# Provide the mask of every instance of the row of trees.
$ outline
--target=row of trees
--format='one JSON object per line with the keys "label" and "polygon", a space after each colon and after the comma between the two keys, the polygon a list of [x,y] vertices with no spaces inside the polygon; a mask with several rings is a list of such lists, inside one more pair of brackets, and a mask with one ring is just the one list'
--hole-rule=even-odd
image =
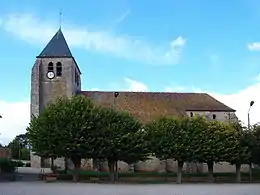
{"label": "row of trees", "polygon": [[151,122],[147,124],[143,124],[128,113],[115,110],[114,108],[106,108],[95,105],[92,101],[81,96],[75,96],[70,99],[62,98],[51,104],[47,108],[43,110],[39,116],[33,118],[27,130],[29,138],[33,151],[38,155],[47,158],[52,158],[63,157],[71,159],[74,165],[74,180],[78,179],[78,171],[80,167],[82,158],[87,158],[107,160],[109,168],[111,182],[118,179],[117,168],[117,161],[124,161],[130,164],[147,159],[152,155],[162,159],[174,159],[178,161],[177,183],[181,183],[182,168],[184,162],[204,162],[208,164],[210,178],[213,178],[213,162],[226,161],[236,165],[238,180],[240,180],[240,168],[242,163],[259,163],[259,159],[260,145],[260,131],[257,126],[254,131],[245,131],[240,123],[226,124],[215,121],[208,121],[204,118],[200,117],[187,118],[189,117],[178,118],[166,117]]}

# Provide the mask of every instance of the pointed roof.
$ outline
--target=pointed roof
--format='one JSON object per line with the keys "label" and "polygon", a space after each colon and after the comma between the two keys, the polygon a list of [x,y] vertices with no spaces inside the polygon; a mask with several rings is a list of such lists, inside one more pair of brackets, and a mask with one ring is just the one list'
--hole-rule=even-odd
{"label": "pointed roof", "polygon": [[46,46],[43,50],[38,57],[66,57],[73,58],[73,57],[67,43],[63,34],[61,30],[61,28],[59,28],[59,30],[57,32]]}

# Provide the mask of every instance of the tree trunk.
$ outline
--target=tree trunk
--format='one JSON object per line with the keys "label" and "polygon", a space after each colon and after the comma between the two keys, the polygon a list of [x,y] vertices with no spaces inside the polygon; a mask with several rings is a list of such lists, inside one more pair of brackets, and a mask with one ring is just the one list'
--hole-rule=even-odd
{"label": "tree trunk", "polygon": [[235,166],[236,166],[236,180],[238,183],[241,182],[241,166],[238,162]]}
{"label": "tree trunk", "polygon": [[75,157],[71,158],[71,159],[74,165],[73,177],[73,181],[75,182],[79,181],[79,173],[81,166],[81,158],[79,157]]}
{"label": "tree trunk", "polygon": [[176,183],[179,184],[181,184],[182,180],[182,171],[184,162],[182,161],[177,161],[178,166],[177,175],[177,179]]}
{"label": "tree trunk", "polygon": [[64,159],[64,165],[65,171],[64,169],[65,173],[66,174],[67,174],[68,168],[68,158],[66,156]]}
{"label": "tree trunk", "polygon": [[99,159],[95,158],[93,158],[93,170],[98,172],[100,169],[100,164]]}
{"label": "tree trunk", "polygon": [[54,158],[52,156],[51,161],[51,169],[54,174],[56,171],[54,165]]}
{"label": "tree trunk", "polygon": [[252,163],[249,163],[249,179],[251,182],[252,178]]}
{"label": "tree trunk", "polygon": [[118,161],[116,161],[115,164],[115,181],[118,181],[119,178],[118,177],[119,173],[118,175]]}
{"label": "tree trunk", "polygon": [[210,161],[208,163],[207,161],[208,170],[208,174],[209,180],[210,182],[214,182],[214,177],[213,172],[214,162]]}
{"label": "tree trunk", "polygon": [[108,161],[109,173],[109,178],[112,183],[116,182],[115,181],[115,162],[113,161]]}

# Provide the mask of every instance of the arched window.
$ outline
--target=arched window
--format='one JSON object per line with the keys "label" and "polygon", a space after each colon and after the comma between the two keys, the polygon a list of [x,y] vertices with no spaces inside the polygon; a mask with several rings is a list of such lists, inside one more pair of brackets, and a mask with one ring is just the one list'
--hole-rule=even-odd
{"label": "arched window", "polygon": [[52,62],[49,62],[48,67],[48,72],[53,72],[54,69],[53,64]]}
{"label": "arched window", "polygon": [[190,112],[190,117],[193,117],[193,112]]}
{"label": "arched window", "polygon": [[58,76],[62,76],[62,66],[61,62],[57,62],[56,67],[56,75]]}

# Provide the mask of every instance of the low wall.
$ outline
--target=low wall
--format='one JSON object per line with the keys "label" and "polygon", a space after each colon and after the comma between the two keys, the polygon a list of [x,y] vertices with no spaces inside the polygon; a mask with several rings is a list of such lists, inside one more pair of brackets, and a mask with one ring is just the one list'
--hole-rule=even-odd
{"label": "low wall", "polygon": [[[171,159],[164,160],[160,160],[154,157],[150,157],[150,159],[146,161],[141,161],[132,165],[130,165],[122,161],[118,161],[118,172],[129,172],[133,171],[138,172],[177,172],[177,163],[175,160]],[[96,171],[108,172],[108,166],[107,162],[98,163],[98,165],[91,159],[82,159],[81,163],[81,167],[83,170]],[[184,163],[183,170],[185,172],[193,173],[200,172],[204,172],[204,173],[208,172],[208,168],[206,163]],[[225,162],[214,163],[214,173],[222,172],[220,173],[231,172],[235,172],[235,166]],[[55,159],[54,163],[58,168],[63,169],[65,168],[64,158]],[[33,158],[34,161],[31,163],[31,167],[38,168],[40,166],[38,158]],[[249,172],[249,165],[242,165],[241,172]],[[73,165],[71,161],[68,162],[69,169],[73,169]]]}

